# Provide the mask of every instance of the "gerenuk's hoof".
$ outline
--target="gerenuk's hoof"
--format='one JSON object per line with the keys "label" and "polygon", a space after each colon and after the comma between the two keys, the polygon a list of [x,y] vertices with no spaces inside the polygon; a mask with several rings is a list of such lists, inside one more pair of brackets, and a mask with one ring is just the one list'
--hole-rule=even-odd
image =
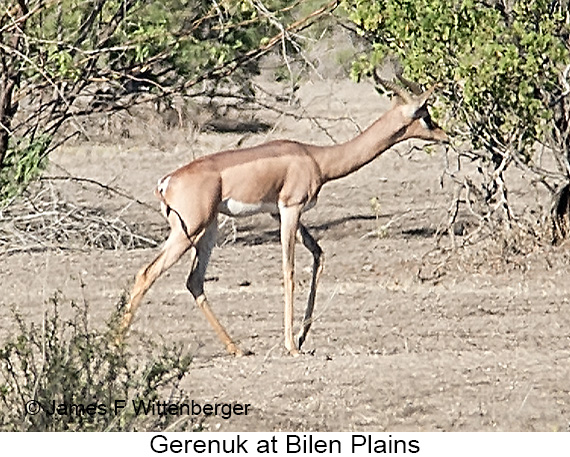
{"label": "gerenuk's hoof", "polygon": [[236,345],[232,343],[232,344],[228,345],[227,348],[228,353],[236,357],[240,357],[253,355],[253,352],[247,349],[242,349],[240,348]]}

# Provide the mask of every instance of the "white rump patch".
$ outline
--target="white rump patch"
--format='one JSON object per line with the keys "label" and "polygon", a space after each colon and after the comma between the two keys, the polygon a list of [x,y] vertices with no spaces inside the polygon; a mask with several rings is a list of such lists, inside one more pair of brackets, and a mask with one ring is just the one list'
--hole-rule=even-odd
{"label": "white rump patch", "polygon": [[168,184],[170,180],[170,175],[162,178],[158,180],[157,187],[158,194],[160,195],[160,206],[161,212],[167,219],[169,214],[169,209],[167,205],[164,200],[164,194],[167,188]]}
{"label": "white rump patch", "polygon": [[158,180],[157,187],[157,188],[160,194],[163,195],[166,190],[167,187],[171,177],[169,176],[171,175],[168,175]]}

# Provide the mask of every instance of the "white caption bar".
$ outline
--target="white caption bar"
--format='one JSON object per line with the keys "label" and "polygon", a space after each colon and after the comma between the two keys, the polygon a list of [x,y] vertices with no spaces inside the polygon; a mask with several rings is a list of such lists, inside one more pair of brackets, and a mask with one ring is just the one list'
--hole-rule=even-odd
{"label": "white caption bar", "polygon": [[48,449],[57,450],[58,456],[123,455],[150,456],[191,455],[300,455],[387,455],[432,457],[469,457],[514,456],[567,455],[570,448],[570,433],[390,433],[273,433],[269,432],[243,433],[157,433],[4,433],[1,437],[3,455],[40,455]]}

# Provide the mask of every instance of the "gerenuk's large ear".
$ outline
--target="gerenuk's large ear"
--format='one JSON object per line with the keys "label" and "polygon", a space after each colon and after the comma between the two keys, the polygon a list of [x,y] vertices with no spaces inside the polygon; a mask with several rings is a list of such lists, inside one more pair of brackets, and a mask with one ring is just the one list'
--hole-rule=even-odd
{"label": "gerenuk's large ear", "polygon": [[404,89],[393,82],[386,80],[379,76],[377,69],[376,69],[373,74],[376,83],[386,89],[395,93],[400,100],[401,104],[404,105],[406,115],[413,119],[422,116],[422,112],[425,108],[430,97],[432,96],[436,86],[433,86],[429,89],[423,92],[420,85],[414,82],[406,80],[401,74],[396,74],[397,79],[410,90],[412,91],[413,95],[408,92]]}
{"label": "gerenuk's large ear", "polygon": [[406,113],[410,118],[415,119],[419,118],[424,116],[429,98],[431,97],[435,89],[435,85],[419,96],[414,98],[410,103],[406,104]]}
{"label": "gerenuk's large ear", "polygon": [[425,107],[429,99],[432,95],[435,89],[435,85],[434,85],[418,97],[417,99],[419,107]]}
{"label": "gerenuk's large ear", "polygon": [[413,95],[418,96],[422,95],[423,91],[422,87],[417,83],[413,81],[408,80],[404,78],[400,71],[396,73],[397,80],[398,79]]}
{"label": "gerenuk's large ear", "polygon": [[414,102],[414,97],[409,93],[405,90],[394,83],[390,81],[384,79],[378,75],[377,69],[374,70],[373,76],[376,83],[381,86],[390,91],[394,92],[401,100],[405,104],[409,104]]}

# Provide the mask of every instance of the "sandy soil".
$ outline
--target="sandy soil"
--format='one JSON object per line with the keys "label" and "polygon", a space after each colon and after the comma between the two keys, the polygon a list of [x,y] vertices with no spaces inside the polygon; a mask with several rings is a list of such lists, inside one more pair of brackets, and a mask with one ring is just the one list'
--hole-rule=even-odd
{"label": "sandy soil", "polygon": [[[133,327],[133,342],[139,333],[183,344],[195,349],[195,362],[182,384],[190,399],[200,402],[235,402],[251,404],[250,414],[229,419],[207,418],[202,425],[208,430],[237,431],[359,431],[510,430],[570,431],[570,323],[568,261],[564,250],[529,255],[514,267],[497,262],[475,265],[469,262],[448,263],[438,280],[423,281],[417,276],[427,254],[435,248],[434,232],[446,216],[451,189],[438,185],[443,165],[442,152],[405,154],[410,145],[401,145],[353,175],[324,187],[317,207],[303,217],[325,252],[325,269],[317,298],[316,319],[300,358],[289,358],[282,346],[282,296],[279,241],[276,223],[269,217],[244,218],[226,226],[208,269],[207,292],[214,309],[233,337],[255,355],[236,359],[227,355],[184,287],[188,266],[183,259],[155,283],[145,299]],[[140,267],[153,258],[157,249],[126,250],[54,251],[15,254],[1,258],[0,337],[5,338],[13,329],[8,305],[16,305],[27,319],[41,319],[41,305],[57,290],[67,300],[88,300],[94,325],[105,321]],[[332,140],[313,123],[267,114],[276,125],[270,133],[246,136],[202,133],[191,146],[167,138],[144,147],[90,143],[67,148],[53,157],[54,163],[76,175],[115,185],[158,208],[151,191],[158,178],[194,157],[237,145],[255,144],[277,137],[327,144]],[[311,115],[351,118],[363,128],[370,124],[388,105],[368,86],[326,81],[301,88],[300,101]],[[309,287],[311,258],[301,245],[297,247],[296,316],[300,319]],[[123,216],[160,232],[167,229],[159,214],[136,204],[122,209]],[[349,119],[332,122],[322,121],[337,141],[347,140],[357,132]],[[75,198],[92,199],[93,205],[121,207],[112,196],[90,192]],[[370,198],[375,197],[381,202],[378,218],[371,209]],[[55,165],[50,172],[61,173]]]}

